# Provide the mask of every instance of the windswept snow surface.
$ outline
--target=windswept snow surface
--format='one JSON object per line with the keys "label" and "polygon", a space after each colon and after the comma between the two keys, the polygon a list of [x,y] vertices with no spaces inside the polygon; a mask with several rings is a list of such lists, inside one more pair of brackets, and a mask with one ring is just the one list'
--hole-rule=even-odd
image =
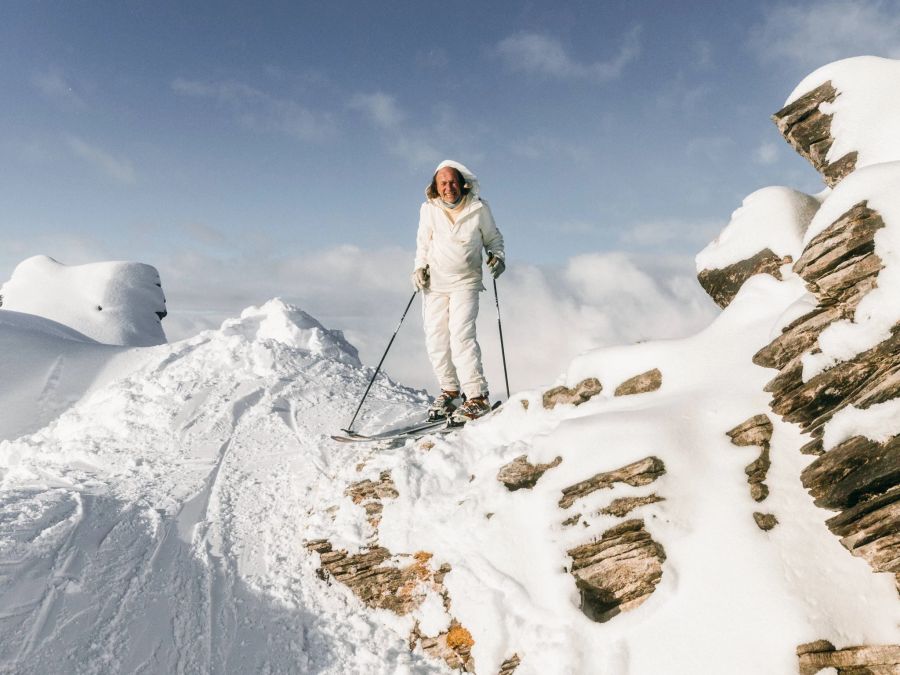
{"label": "windswept snow surface", "polygon": [[3,308],[44,317],[65,325],[101,343],[115,345],[148,346],[165,343],[166,339],[158,314],[166,315],[165,300],[156,269],[146,264],[134,262],[105,262],[67,266],[45,255],[28,258],[17,266],[10,280],[0,286]]}
{"label": "windswept snow surface", "polygon": [[[308,539],[327,537],[337,548],[359,551],[373,534],[364,510],[343,494],[347,484],[390,470],[400,496],[384,503],[379,542],[395,553],[432,552],[435,564],[449,563],[450,613],[472,632],[477,672],[492,674],[514,651],[523,659],[518,673],[794,673],[796,644],[825,637],[838,645],[898,641],[898,607],[892,580],[847,553],[823,523],[828,514],[814,507],[797,478],[809,458],[797,453],[798,433],[775,419],[767,509],[781,522],[768,534],[756,528],[744,468],[759,451],[730,445],[724,431],[768,408],[763,386],[773,373],[754,366],[749,357],[766,342],[780,313],[805,293],[799,279],[752,278],[710,327],[693,338],[589,352],[571,364],[564,382],[599,376],[605,393],[580,406],[542,410],[539,391],[519,393],[500,412],[452,434],[390,447],[334,443],[328,436],[348,421],[372,371],[359,367],[336,334],[327,331],[310,340],[310,318],[277,300],[187,341],[138,350],[142,357],[30,435],[0,442],[0,670],[29,673],[184,672],[374,673],[447,672],[447,667],[408,650],[406,637],[416,619],[426,635],[445,628],[450,618],[435,595],[408,618],[366,609],[346,588],[317,577],[318,559],[302,545]],[[565,550],[598,535],[618,519],[591,515],[615,497],[653,492],[666,499],[635,511],[667,553],[661,584],[646,603],[601,625],[582,615]],[[557,505],[562,487],[652,454],[664,460],[668,473],[644,489],[622,486],[589,495],[564,512]],[[421,413],[424,395],[379,378],[359,428],[375,432]],[[495,479],[499,467],[523,453],[533,462],[564,458],[534,489],[509,492]],[[610,395],[620,381],[654,366],[663,371],[663,388],[653,393],[617,398]],[[560,525],[573,511],[585,514],[590,527]],[[45,333],[42,339],[68,349],[68,338]],[[20,352],[27,355],[31,343],[21,337]]]}
{"label": "windswept snow surface", "polygon": [[770,186],[756,191],[745,198],[739,208],[734,211],[726,228],[695,257],[697,270],[720,269],[749,258],[767,248],[780,257],[789,255],[796,259],[801,254],[804,234],[820,205],[816,197],[783,186]]}

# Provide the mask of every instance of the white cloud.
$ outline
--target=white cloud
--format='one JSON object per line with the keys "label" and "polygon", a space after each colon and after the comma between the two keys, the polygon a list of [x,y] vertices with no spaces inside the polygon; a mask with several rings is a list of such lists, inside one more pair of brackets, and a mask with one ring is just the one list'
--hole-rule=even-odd
{"label": "white cloud", "polygon": [[387,129],[393,129],[400,125],[406,118],[405,113],[399,109],[395,97],[380,91],[369,94],[358,94],[352,97],[349,104],[350,108],[362,111],[377,125]]}
{"label": "white cloud", "polygon": [[[540,267],[511,261],[498,286],[511,388],[518,390],[551,385],[577,354],[591,348],[688,335],[706,326],[718,311],[696,282],[692,256],[638,255],[619,253],[581,254],[558,266]],[[164,253],[148,251],[141,261],[154,265],[160,271],[169,314],[162,324],[171,342],[188,337],[238,315],[242,309],[277,296],[302,307],[328,327],[342,329],[370,367],[378,362],[412,292],[409,279],[414,251],[400,247],[366,250],[353,246],[340,246],[286,257],[263,253],[230,258],[203,252],[184,243]],[[411,386],[436,389],[424,345],[419,299],[415,300],[385,363],[385,371],[393,378]],[[8,249],[28,256],[44,252],[69,265],[123,257],[120,251],[107,251],[107,243],[65,238],[42,238]],[[482,295],[478,328],[487,376],[495,398],[505,393],[492,286],[487,278],[488,291]],[[7,262],[9,274],[19,260]]]}
{"label": "white cloud", "polygon": [[629,247],[635,246],[651,250],[656,250],[677,243],[681,250],[688,249],[700,250],[722,230],[726,223],[711,221],[703,221],[669,219],[638,223],[623,229],[619,241],[621,245]]}
{"label": "white cloud", "polygon": [[63,74],[59,69],[52,68],[32,76],[31,83],[44,97],[65,108],[80,110],[86,107],[84,99],[80,96],[75,87]]}
{"label": "white cloud", "polygon": [[68,136],[66,142],[71,152],[76,156],[84,160],[117,182],[125,184],[134,184],[136,180],[136,173],[130,161],[114,156],[105,150],[76,136]]}
{"label": "white cloud", "polygon": [[712,162],[717,162],[725,159],[729,151],[735,146],[735,142],[733,138],[729,136],[703,136],[693,138],[688,141],[685,150],[687,156],[701,159]]}
{"label": "white cloud", "polygon": [[780,146],[772,142],[764,142],[758,147],[754,153],[754,160],[758,163],[764,165],[770,165],[777,162]]}
{"label": "white cloud", "polygon": [[[707,324],[717,311],[695,280],[692,257],[644,256],[616,253],[579,255],[560,267],[545,268],[511,263],[510,269],[498,283],[511,386],[517,390],[551,384],[577,354],[594,347],[691,334]],[[359,349],[364,362],[374,366],[380,357],[412,292],[409,277],[413,251],[397,248],[370,250],[344,246],[279,260],[263,259],[224,262],[219,259],[184,252],[160,265],[170,315],[164,323],[171,339],[186,337],[202,328],[217,327],[223,319],[237,315],[243,307],[279,296],[304,308],[330,328],[340,328]],[[424,349],[419,300],[415,300],[384,367],[393,378],[413,386],[434,389],[433,375]],[[497,396],[504,388],[493,292],[483,293],[478,327],[489,383]]]}
{"label": "white cloud", "polygon": [[622,44],[617,54],[608,60],[589,63],[581,62],[570,56],[561,42],[554,38],[540,33],[530,32],[521,32],[503,39],[496,47],[497,54],[511,70],[558,79],[583,79],[601,83],[619,78],[625,67],[636,59],[640,53],[640,28],[636,27],[626,33]]}
{"label": "white cloud", "polygon": [[409,115],[401,108],[393,95],[378,91],[374,93],[356,94],[348,101],[348,107],[359,112],[380,131],[388,152],[408,162],[415,169],[432,168],[447,156],[465,156],[470,161],[476,161],[482,155],[478,148],[478,138],[482,132],[477,125],[465,122],[454,111],[451,105],[445,104],[436,107],[432,118],[422,125],[409,122]]}
{"label": "white cloud", "polygon": [[750,44],[762,61],[769,63],[781,63],[786,61],[795,66],[810,69],[847,57],[868,54],[891,57],[900,57],[900,0],[817,0],[812,2],[773,5],[766,11],[762,22],[751,30]]}
{"label": "white cloud", "polygon": [[293,99],[277,97],[244,83],[232,81],[205,82],[176,78],[171,85],[175,92],[190,97],[211,99],[221,106],[231,111],[239,123],[251,130],[259,132],[283,134],[301,141],[318,141],[332,136],[336,129],[330,116],[315,112]]}

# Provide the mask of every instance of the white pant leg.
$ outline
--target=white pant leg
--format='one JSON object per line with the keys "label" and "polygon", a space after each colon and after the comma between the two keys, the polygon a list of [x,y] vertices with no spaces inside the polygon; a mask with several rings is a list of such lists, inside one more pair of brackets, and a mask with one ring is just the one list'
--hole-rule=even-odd
{"label": "white pant leg", "polygon": [[442,390],[459,391],[459,382],[452,358],[450,331],[450,295],[432,292],[426,290],[423,294],[423,322],[425,331],[426,345],[427,352],[440,386]]}
{"label": "white pant leg", "polygon": [[479,305],[479,290],[466,290],[453,292],[449,296],[449,328],[452,357],[460,376],[463,391],[468,399],[487,394],[488,388],[483,372],[480,348],[476,338],[476,321]]}

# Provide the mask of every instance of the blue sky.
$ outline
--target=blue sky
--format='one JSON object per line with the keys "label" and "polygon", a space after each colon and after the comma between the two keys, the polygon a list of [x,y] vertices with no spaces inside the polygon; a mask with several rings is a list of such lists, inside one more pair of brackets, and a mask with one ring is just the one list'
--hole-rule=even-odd
{"label": "blue sky", "polygon": [[[562,269],[578,254],[625,252],[651,266],[661,256],[690,275],[690,259],[727,221],[744,196],[765,185],[782,184],[814,193],[823,187],[818,177],[781,139],[769,118],[801,78],[820,64],[860,53],[896,56],[900,2],[887,1],[793,3],[617,2],[434,4],[414,2],[12,2],[0,8],[0,234],[0,280],[24,257],[43,252],[69,264],[104,259],[135,259],[160,266],[171,309],[201,309],[199,274],[206,277],[209,307],[228,311],[277,293],[315,303],[302,276],[321,259],[356,268],[360,259],[385,260],[384,287],[398,297],[410,263],[419,202],[434,165],[446,156],[465,162],[478,174],[507,242],[510,264]],[[321,290],[342,283],[381,284],[377,263],[365,279],[317,267]],[[283,268],[301,259],[308,263],[293,276]],[[276,266],[283,271],[266,285],[266,272]]]}

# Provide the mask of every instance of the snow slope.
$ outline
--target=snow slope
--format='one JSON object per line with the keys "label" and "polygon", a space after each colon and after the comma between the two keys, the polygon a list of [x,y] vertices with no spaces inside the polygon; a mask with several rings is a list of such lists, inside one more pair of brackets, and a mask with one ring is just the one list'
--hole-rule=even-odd
{"label": "snow slope", "polygon": [[[775,420],[767,506],[782,522],[768,534],[755,527],[744,469],[755,449],[731,446],[724,431],[768,407],[762,387],[771,374],[751,364],[749,356],[769,340],[782,312],[805,293],[798,280],[755,277],[710,327],[693,338],[589,352],[572,363],[564,378],[568,385],[588,375],[601,378],[605,393],[580,406],[542,410],[539,391],[520,393],[497,414],[451,435],[389,447],[338,444],[328,436],[348,421],[372,372],[360,366],[344,339],[278,299],[187,341],[132,351],[87,343],[52,323],[0,322],[5,366],[18,358],[45,366],[54,347],[68,361],[86,364],[79,398],[27,434],[0,442],[0,670],[12,672],[279,672],[346,673],[447,672],[445,664],[408,651],[407,636],[415,620],[430,635],[446,627],[450,614],[432,597],[407,618],[365,608],[343,585],[321,581],[304,541],[321,537],[350,552],[363,550],[374,533],[363,509],[343,494],[347,484],[390,471],[399,495],[384,504],[378,541],[395,553],[427,551],[453,568],[445,580],[453,615],[472,633],[477,672],[492,673],[514,651],[523,661],[516,673],[794,672],[796,644],[823,637],[841,645],[897,641],[898,612],[892,582],[847,553],[822,523],[827,514],[814,508],[796,476],[810,458],[797,454],[797,431]],[[662,581],[649,601],[600,625],[582,615],[565,551],[618,522],[610,516],[591,516],[587,526],[562,527],[569,513],[557,506],[562,487],[650,454],[663,459],[668,471],[652,486],[666,501],[640,508],[648,529],[666,550]],[[424,395],[380,378],[359,426],[369,432],[408,420],[425,406]],[[495,478],[499,467],[523,453],[533,462],[564,458],[534,489],[509,492]],[[654,393],[618,398],[610,396],[618,382],[654,366],[663,372],[663,387]],[[620,485],[585,497],[570,510],[590,514],[615,497],[643,492]],[[7,429],[21,428],[20,411],[2,410],[0,418]],[[102,368],[103,387],[88,386]],[[5,397],[19,387],[4,380]]]}

